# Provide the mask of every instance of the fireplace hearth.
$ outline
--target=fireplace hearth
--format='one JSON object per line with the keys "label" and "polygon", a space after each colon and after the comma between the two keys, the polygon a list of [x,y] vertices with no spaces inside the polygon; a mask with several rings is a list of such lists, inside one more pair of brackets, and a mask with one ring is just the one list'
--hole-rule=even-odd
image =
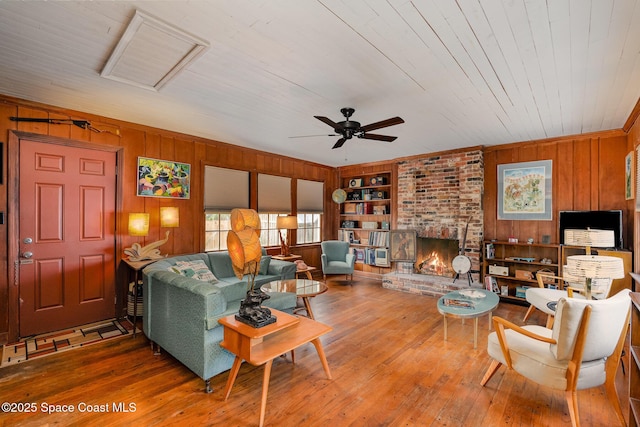
{"label": "fireplace hearth", "polygon": [[452,262],[459,252],[459,240],[455,239],[446,239],[423,237],[418,237],[416,244],[416,254],[415,273],[422,274],[455,278],[455,272],[452,267]]}

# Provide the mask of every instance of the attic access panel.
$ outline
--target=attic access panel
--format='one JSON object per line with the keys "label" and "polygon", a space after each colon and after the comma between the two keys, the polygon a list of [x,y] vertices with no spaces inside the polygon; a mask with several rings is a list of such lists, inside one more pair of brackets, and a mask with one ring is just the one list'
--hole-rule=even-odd
{"label": "attic access panel", "polygon": [[134,16],[112,53],[100,74],[103,77],[151,90],[157,91],[176,76],[198,57],[208,49],[209,44],[205,41],[146,13],[137,10]]}

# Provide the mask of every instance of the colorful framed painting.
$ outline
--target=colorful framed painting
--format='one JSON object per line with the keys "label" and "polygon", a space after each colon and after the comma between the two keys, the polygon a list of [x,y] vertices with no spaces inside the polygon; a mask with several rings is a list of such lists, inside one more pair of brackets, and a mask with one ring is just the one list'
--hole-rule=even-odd
{"label": "colorful framed painting", "polygon": [[633,167],[633,151],[630,151],[625,158],[625,199],[630,200],[634,198],[634,190]]}
{"label": "colorful framed painting", "polygon": [[417,242],[416,232],[411,230],[394,230],[390,232],[390,261],[395,262],[409,261],[413,263],[416,259],[416,240]]}
{"label": "colorful framed painting", "polygon": [[190,198],[190,186],[191,168],[190,164],[176,162],[143,157],[138,157],[138,167],[137,171],[138,175],[137,196],[188,199]]}
{"label": "colorful framed painting", "polygon": [[498,220],[552,220],[552,160],[536,161],[498,165]]}

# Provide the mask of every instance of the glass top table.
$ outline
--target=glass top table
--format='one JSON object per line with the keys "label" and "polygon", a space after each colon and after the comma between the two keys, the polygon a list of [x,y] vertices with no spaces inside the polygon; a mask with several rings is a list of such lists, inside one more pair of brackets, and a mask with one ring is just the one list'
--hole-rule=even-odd
{"label": "glass top table", "polygon": [[443,315],[444,321],[444,340],[447,341],[447,317],[459,318],[463,319],[470,318],[474,319],[474,348],[477,348],[477,338],[478,318],[488,313],[489,319],[489,330],[491,330],[491,321],[492,313],[497,307],[499,303],[499,296],[493,292],[482,289],[469,288],[450,292],[439,298],[437,305],[438,312]]}
{"label": "glass top table", "polygon": [[289,292],[294,293],[303,300],[305,310],[309,318],[314,319],[314,316],[309,302],[309,298],[314,297],[327,291],[328,289],[326,284],[318,281],[305,279],[291,279],[287,280],[279,280],[270,282],[261,286],[261,290],[266,293],[275,292]]}

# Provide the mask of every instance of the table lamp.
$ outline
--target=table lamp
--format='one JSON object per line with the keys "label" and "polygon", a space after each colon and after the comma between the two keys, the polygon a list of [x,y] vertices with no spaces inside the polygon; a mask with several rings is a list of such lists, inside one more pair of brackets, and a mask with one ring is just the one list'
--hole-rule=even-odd
{"label": "table lamp", "polygon": [[613,230],[601,230],[588,228],[586,229],[569,229],[565,230],[565,244],[573,246],[582,246],[586,247],[586,254],[590,255],[591,251],[591,247],[610,248],[615,247],[615,236]]}
{"label": "table lamp", "polygon": [[[164,239],[154,242],[143,247],[138,243],[133,243],[131,247],[124,250],[124,253],[129,256],[129,261],[138,261],[158,259],[163,258],[160,252],[157,248],[168,241],[169,231],[167,231]],[[130,236],[147,236],[149,229],[149,213],[130,213],[129,218],[128,231]]]}
{"label": "table lamp", "polygon": [[591,299],[592,283],[594,279],[619,279],[624,278],[625,274],[623,261],[621,258],[610,256],[584,255],[567,256],[567,264],[563,270],[563,275],[566,281],[570,283],[584,283],[585,295],[586,299]]}
{"label": "table lamp", "polygon": [[282,235],[280,232],[281,252],[281,256],[290,256],[289,243],[289,230],[293,230],[298,229],[297,216],[291,215],[286,216],[278,216],[277,218],[276,227],[280,230],[287,230],[286,238],[286,242],[282,239]]}

